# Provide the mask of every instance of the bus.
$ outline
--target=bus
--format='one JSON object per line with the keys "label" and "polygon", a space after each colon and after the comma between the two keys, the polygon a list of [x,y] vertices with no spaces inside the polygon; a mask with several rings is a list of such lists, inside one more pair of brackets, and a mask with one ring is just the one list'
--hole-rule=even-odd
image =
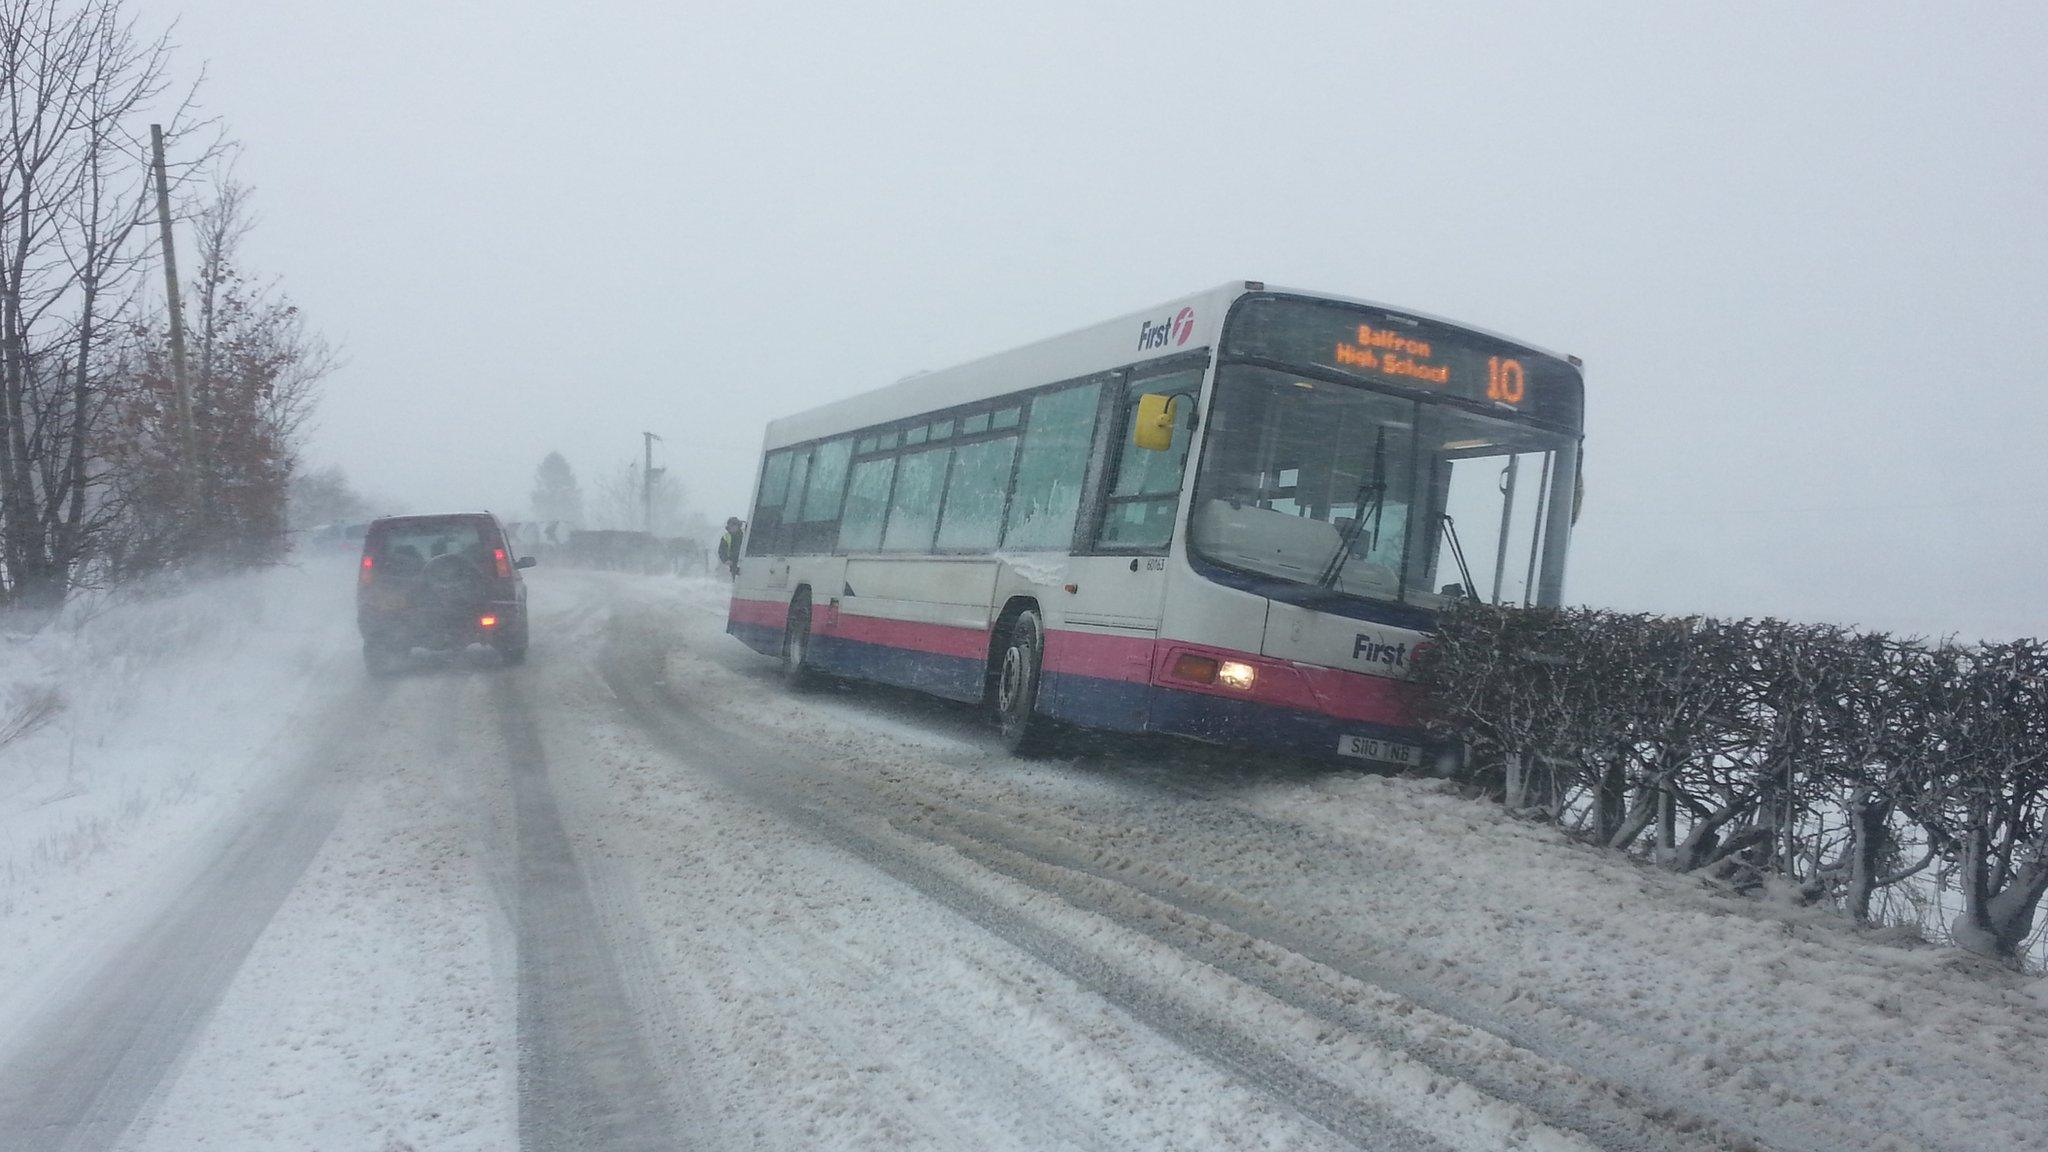
{"label": "bus", "polygon": [[1454,599],[1557,605],[1578,501],[1583,405],[1582,363],[1488,331],[1368,301],[1239,282],[777,420],[768,425],[727,631],[780,664],[792,686],[820,676],[881,682],[986,705],[1007,748],[1030,755],[1062,728],[1153,733],[1324,757],[1428,767],[1452,751],[1430,745],[1417,721],[1410,667],[1438,612]]}

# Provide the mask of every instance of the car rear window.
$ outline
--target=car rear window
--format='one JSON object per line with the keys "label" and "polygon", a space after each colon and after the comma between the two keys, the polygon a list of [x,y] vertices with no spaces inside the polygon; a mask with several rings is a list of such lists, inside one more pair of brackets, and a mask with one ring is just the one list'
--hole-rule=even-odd
{"label": "car rear window", "polygon": [[386,576],[404,576],[418,574],[432,559],[449,554],[463,555],[481,566],[491,561],[491,550],[499,546],[495,532],[485,522],[469,517],[444,518],[397,521],[375,526],[370,533],[369,551]]}

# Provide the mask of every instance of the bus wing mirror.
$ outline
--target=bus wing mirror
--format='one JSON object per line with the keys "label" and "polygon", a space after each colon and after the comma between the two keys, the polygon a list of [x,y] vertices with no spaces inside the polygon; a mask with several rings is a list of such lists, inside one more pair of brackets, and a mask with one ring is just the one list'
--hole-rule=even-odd
{"label": "bus wing mirror", "polygon": [[1172,445],[1176,420],[1176,397],[1157,393],[1141,395],[1133,423],[1133,442],[1136,447],[1149,451],[1167,451]]}

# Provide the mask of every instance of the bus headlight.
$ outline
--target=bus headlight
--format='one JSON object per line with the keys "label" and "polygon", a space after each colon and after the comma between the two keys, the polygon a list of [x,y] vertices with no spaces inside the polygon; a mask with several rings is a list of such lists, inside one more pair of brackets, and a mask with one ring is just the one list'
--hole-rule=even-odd
{"label": "bus headlight", "polygon": [[1256,678],[1256,668],[1249,664],[1237,661],[1222,661],[1216,675],[1216,682],[1226,687],[1241,690],[1250,690]]}
{"label": "bus headlight", "polygon": [[1241,691],[1250,690],[1256,679],[1258,669],[1250,663],[1232,660],[1222,660],[1189,652],[1179,652],[1171,666],[1170,673],[1176,679],[1199,684],[1214,685]]}

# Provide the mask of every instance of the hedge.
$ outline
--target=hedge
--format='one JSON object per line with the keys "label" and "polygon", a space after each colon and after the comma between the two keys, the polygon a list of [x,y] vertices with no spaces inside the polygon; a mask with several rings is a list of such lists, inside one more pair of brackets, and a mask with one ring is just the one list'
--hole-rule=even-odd
{"label": "hedge", "polygon": [[1471,769],[1496,785],[1508,806],[1546,814],[1581,836],[1683,871],[1708,871],[1747,889],[1774,886],[1808,902],[1833,901],[1859,922],[1925,917],[1927,892],[1958,891],[1962,907],[1948,928],[1955,943],[1975,951],[2015,961],[2027,945],[2048,880],[2048,646],[2035,639],[1969,646],[1770,619],[1721,620],[1589,610],[1514,609],[1464,602],[1449,610],[1417,662],[1430,727],[1467,745]]}

